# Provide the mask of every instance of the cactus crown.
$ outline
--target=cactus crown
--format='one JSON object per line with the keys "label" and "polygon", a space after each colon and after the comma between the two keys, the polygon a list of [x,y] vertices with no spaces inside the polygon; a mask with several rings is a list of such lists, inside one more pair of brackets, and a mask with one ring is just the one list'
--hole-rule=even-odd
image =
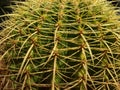
{"label": "cactus crown", "polygon": [[22,90],[25,90],[26,87],[33,90],[37,90],[45,87],[45,88],[53,90],[63,90],[61,89],[70,90],[79,90],[77,89],[83,90],[92,89],[90,90],[114,89],[119,89],[118,83],[120,76],[119,72],[120,64],[120,48],[119,31],[120,23],[116,14],[116,12],[113,7],[110,6],[107,1],[103,0],[44,0],[28,0],[28,1],[20,3],[14,6],[15,9],[11,15],[9,20],[5,22],[4,27],[6,28],[0,33],[1,37],[0,44],[2,45],[0,48],[2,54],[1,60],[3,60],[7,63],[11,80],[15,81],[13,86],[17,88],[17,85],[21,85]]}

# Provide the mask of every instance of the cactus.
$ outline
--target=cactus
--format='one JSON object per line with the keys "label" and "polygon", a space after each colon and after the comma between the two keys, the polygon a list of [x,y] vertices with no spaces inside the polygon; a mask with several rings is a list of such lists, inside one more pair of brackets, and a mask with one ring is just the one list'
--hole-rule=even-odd
{"label": "cactus", "polygon": [[116,11],[113,6],[112,6],[105,0],[27,0],[27,1],[19,3],[13,6],[14,8],[13,13],[8,15],[10,19],[3,23],[4,30],[0,32],[0,46],[1,44],[0,51],[0,60],[5,62],[7,67],[8,73],[5,77],[8,77],[12,83],[11,89],[12,88],[23,90],[40,90],[44,89],[49,90],[119,90],[120,72],[120,35],[119,37],[120,31],[119,32],[120,27],[119,16],[116,15]]}

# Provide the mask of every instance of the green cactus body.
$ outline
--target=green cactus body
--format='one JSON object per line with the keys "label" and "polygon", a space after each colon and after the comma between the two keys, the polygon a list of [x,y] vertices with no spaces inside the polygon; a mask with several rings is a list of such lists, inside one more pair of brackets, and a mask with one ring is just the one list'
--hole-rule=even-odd
{"label": "green cactus body", "polygon": [[0,32],[1,39],[0,40],[0,44],[1,56],[0,60],[4,60],[8,66],[9,73],[10,78],[13,82],[13,88],[20,88],[20,90],[40,90],[44,89],[51,90],[119,90],[120,70],[119,72],[120,64],[120,35],[119,37],[120,31],[119,32],[120,25],[119,18],[116,14],[114,7],[110,6],[108,2],[104,0],[55,0],[51,1],[47,0],[28,0],[12,7],[16,8],[10,16],[9,20],[5,22],[5,29]]}

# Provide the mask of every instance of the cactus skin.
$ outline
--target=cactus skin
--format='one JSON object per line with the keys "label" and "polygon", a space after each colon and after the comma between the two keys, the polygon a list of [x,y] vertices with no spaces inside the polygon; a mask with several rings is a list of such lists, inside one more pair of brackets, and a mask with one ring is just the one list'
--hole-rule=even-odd
{"label": "cactus skin", "polygon": [[1,56],[0,60],[4,60],[7,64],[10,76],[9,78],[13,81],[13,88],[20,88],[20,90],[40,90],[44,89],[49,90],[119,90],[120,70],[119,71],[120,65],[120,38],[119,33],[120,33],[119,29],[120,25],[119,19],[114,8],[108,4],[106,0],[52,0],[54,1],[46,0],[29,0],[27,1],[15,6],[14,5],[15,9],[9,20],[4,25],[5,29],[0,32],[1,37],[0,42],[1,48],[0,46],[1,53],[0,51]]}

